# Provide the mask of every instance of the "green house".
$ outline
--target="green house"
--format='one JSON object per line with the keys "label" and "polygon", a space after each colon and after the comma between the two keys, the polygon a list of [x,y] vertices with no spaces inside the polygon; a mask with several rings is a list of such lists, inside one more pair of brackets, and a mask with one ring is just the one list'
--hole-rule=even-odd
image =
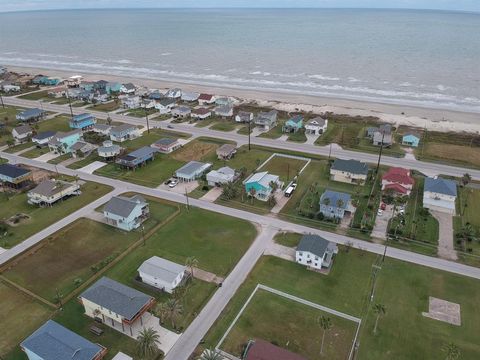
{"label": "green house", "polygon": [[295,133],[303,128],[303,116],[299,115],[297,115],[287,120],[282,129],[283,133]]}

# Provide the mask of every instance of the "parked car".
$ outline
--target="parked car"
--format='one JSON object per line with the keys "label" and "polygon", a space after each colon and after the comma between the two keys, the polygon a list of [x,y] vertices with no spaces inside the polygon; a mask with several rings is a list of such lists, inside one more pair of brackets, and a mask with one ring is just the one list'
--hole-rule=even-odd
{"label": "parked car", "polygon": [[167,125],[167,128],[171,129],[175,128],[171,125]]}
{"label": "parked car", "polygon": [[387,209],[386,208],[386,204],[385,203],[381,203],[380,209],[383,210]]}
{"label": "parked car", "polygon": [[165,181],[164,184],[165,185],[169,185],[172,181],[172,179],[169,179]]}
{"label": "parked car", "polygon": [[377,213],[378,216],[382,216],[383,212],[383,210],[379,209]]}
{"label": "parked car", "polygon": [[173,188],[178,184],[178,180],[174,179],[172,180],[171,181],[168,186],[171,188]]}

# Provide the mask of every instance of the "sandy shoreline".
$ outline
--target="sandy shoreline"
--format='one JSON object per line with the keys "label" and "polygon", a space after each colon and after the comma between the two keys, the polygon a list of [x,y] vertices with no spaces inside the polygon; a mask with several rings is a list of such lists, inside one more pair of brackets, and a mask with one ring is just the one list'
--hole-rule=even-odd
{"label": "sandy shoreline", "polygon": [[103,79],[109,81],[124,82],[130,82],[150,88],[163,89],[177,87],[187,91],[192,91],[212,93],[217,95],[232,96],[247,101],[255,101],[260,105],[273,107],[281,110],[292,111],[299,110],[316,113],[330,112],[355,116],[376,116],[383,121],[399,125],[406,125],[440,131],[471,132],[480,133],[480,114],[447,110],[388,104],[303,95],[299,94],[268,91],[239,89],[220,86],[208,86],[144,78],[80,72],[35,68],[8,66],[9,71],[22,72],[34,74],[40,73],[51,76],[55,76],[64,78],[77,74],[83,75],[85,79],[93,81]]}

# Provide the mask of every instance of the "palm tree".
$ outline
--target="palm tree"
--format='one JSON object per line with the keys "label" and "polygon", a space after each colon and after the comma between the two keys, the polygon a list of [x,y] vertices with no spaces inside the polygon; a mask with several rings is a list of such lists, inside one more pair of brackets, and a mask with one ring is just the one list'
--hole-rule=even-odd
{"label": "palm tree", "polygon": [[223,358],[218,350],[214,349],[208,349],[207,351],[206,349],[199,359],[200,360],[223,360]]}
{"label": "palm tree", "polygon": [[463,186],[469,185],[467,184],[471,182],[471,175],[467,173],[465,173],[462,177],[461,181]]}
{"label": "palm tree", "polygon": [[251,189],[250,187],[249,194],[250,195],[252,204],[253,204],[255,195],[256,195],[256,189],[252,187]]}
{"label": "palm tree", "polygon": [[320,355],[323,355],[323,351],[324,343],[326,332],[332,328],[332,323],[330,318],[328,317],[322,316],[318,318],[317,319],[318,324],[323,331],[321,345]]}
{"label": "palm tree", "polygon": [[342,208],[344,205],[344,201],[342,199],[338,199],[336,203],[336,205],[338,208]]}
{"label": "palm tree", "polygon": [[166,302],[161,304],[157,307],[157,311],[159,314],[162,320],[170,320],[173,328],[176,328],[176,322],[183,312],[183,307],[181,303],[176,299],[170,298]]}
{"label": "palm tree", "polygon": [[158,351],[159,334],[152,328],[144,328],[140,332],[137,338],[138,343],[137,344],[137,348],[138,354],[142,359],[146,359],[155,355]]}
{"label": "palm tree", "polygon": [[386,312],[386,307],[382,304],[380,304],[378,303],[373,306],[373,310],[376,315],[376,318],[373,332],[374,332],[375,335],[377,332],[378,322],[381,316],[385,314]]}
{"label": "palm tree", "polygon": [[272,190],[272,193],[275,193],[278,188],[279,187],[277,182],[273,181],[271,181],[269,185]]}
{"label": "palm tree", "polygon": [[192,279],[194,276],[194,268],[197,267],[198,267],[199,261],[193,256],[186,258],[186,262],[185,264],[189,269],[190,272],[192,276]]}
{"label": "palm tree", "polygon": [[322,203],[327,206],[330,205],[331,201],[331,200],[330,198],[327,198],[323,199]]}
{"label": "palm tree", "polygon": [[451,342],[447,344],[441,349],[446,353],[446,355],[445,360],[455,360],[459,359],[460,355],[460,350],[457,345],[452,342]]}

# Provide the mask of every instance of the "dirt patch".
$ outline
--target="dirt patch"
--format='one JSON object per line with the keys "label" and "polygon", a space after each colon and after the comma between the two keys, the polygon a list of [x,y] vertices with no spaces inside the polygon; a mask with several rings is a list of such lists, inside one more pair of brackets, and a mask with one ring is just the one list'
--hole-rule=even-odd
{"label": "dirt patch", "polygon": [[427,144],[425,150],[425,155],[437,158],[447,159],[472,164],[476,166],[480,166],[480,147],[471,147],[458,145],[446,144]]}
{"label": "dirt patch", "polygon": [[422,314],[423,316],[440,321],[446,322],[450,324],[460,326],[461,324],[460,305],[456,303],[451,302],[433,297],[429,296],[429,313],[423,312]]}
{"label": "dirt patch", "polygon": [[29,215],[21,213],[19,213],[12,216],[6,220],[5,221],[6,224],[10,226],[15,227],[23,224],[30,221],[31,217]]}
{"label": "dirt patch", "polygon": [[172,157],[177,160],[182,161],[190,161],[197,160],[195,161],[202,160],[206,156],[217,149],[219,145],[212,143],[208,143],[194,140],[173,154]]}
{"label": "dirt patch", "polygon": [[38,183],[42,181],[50,178],[55,173],[46,170],[34,167],[28,166],[24,166],[24,167],[32,172],[33,180],[36,183]]}

